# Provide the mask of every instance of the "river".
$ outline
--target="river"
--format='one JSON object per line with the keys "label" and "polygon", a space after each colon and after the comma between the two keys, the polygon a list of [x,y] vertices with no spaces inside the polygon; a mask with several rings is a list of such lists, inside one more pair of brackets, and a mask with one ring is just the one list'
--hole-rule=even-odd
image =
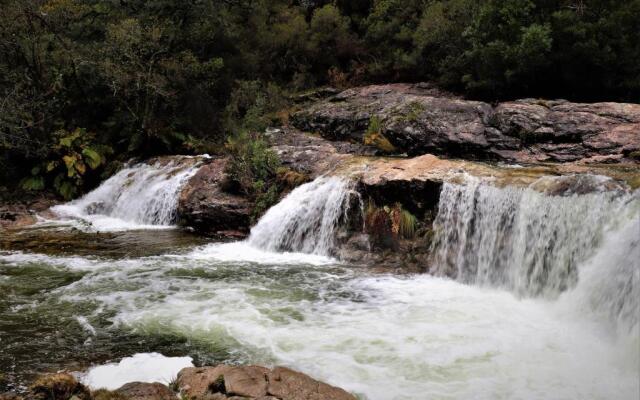
{"label": "river", "polygon": [[637,193],[577,193],[553,198],[528,188],[499,188],[478,180],[443,185],[433,257],[442,271],[457,271],[455,279],[429,275],[391,275],[332,259],[329,251],[351,186],[340,178],[322,178],[297,189],[262,218],[247,241],[215,244],[171,226],[177,189],[194,171],[166,165],[159,167],[137,166],[115,176],[84,198],[55,209],[60,219],[44,221],[4,237],[0,257],[0,366],[4,389],[20,389],[36,373],[61,369],[80,370],[141,353],[157,352],[172,357],[190,356],[197,365],[223,362],[287,365],[368,399],[637,399],[640,395],[640,287],[640,201]]}

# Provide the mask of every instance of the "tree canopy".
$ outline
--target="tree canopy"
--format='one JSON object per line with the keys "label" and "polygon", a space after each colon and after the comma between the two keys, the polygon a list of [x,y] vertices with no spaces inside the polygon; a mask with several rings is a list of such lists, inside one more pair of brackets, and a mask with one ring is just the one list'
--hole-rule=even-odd
{"label": "tree canopy", "polygon": [[[38,186],[69,180],[80,186],[91,184],[91,175],[108,169],[111,161],[171,152],[224,151],[225,138],[241,130],[258,130],[269,121],[265,116],[286,105],[286,94],[326,84],[341,87],[372,82],[429,80],[468,97],[490,101],[520,97],[546,97],[585,101],[640,101],[640,0],[353,0],[0,0],[0,173],[5,180],[19,176]],[[63,169],[65,155],[81,161],[86,153],[98,155],[100,163],[89,161]],[[67,147],[68,137],[76,138]]]}

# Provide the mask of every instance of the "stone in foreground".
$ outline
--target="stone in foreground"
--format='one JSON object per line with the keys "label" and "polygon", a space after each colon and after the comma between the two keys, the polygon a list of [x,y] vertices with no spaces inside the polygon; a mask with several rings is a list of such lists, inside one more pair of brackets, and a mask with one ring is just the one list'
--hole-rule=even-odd
{"label": "stone in foreground", "polygon": [[231,399],[235,398],[293,400],[355,400],[355,397],[343,390],[315,380],[304,374],[282,367],[277,367],[272,370],[258,366],[234,366],[220,365],[215,367],[186,368],[179,372],[176,385],[182,395],[194,400]]}

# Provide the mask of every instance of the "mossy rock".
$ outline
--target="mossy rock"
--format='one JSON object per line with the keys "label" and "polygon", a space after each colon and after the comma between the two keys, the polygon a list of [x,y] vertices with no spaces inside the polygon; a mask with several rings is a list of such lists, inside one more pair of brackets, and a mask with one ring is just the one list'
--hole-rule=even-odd
{"label": "mossy rock", "polygon": [[65,373],[51,374],[45,375],[37,379],[30,388],[32,394],[34,399],[43,400],[68,400],[72,398],[79,400],[91,400],[91,395],[89,390],[75,379],[71,374]]}

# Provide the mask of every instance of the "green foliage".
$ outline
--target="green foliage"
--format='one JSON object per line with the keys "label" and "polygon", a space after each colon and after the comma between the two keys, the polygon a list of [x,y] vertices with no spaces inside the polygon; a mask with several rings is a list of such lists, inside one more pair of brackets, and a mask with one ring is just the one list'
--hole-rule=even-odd
{"label": "green foliage", "polygon": [[380,119],[376,116],[372,116],[369,123],[368,127],[363,137],[363,142],[365,145],[369,145],[377,147],[380,150],[385,153],[394,153],[396,150],[395,146],[382,134],[382,125]]}
{"label": "green foliage", "polygon": [[276,153],[270,149],[267,141],[258,134],[251,134],[242,131],[235,136],[228,139],[226,147],[230,157],[226,170],[229,179],[225,184],[227,190],[244,194],[248,196],[254,200],[253,218],[256,219],[271,206],[277,202],[280,192],[276,181],[278,168],[280,167],[280,161]]}
{"label": "green foliage", "polygon": [[400,203],[396,203],[391,207],[387,206],[379,207],[370,199],[365,210],[365,232],[369,234],[372,242],[374,245],[385,248],[397,248],[399,238],[410,239],[414,237],[416,233],[418,222],[417,218],[408,211],[404,209]]}
{"label": "green foliage", "polygon": [[425,106],[422,103],[415,101],[408,104],[408,108],[406,116],[407,120],[412,121],[416,121],[419,117],[425,110]]}
{"label": "green foliage", "polygon": [[[259,131],[283,118],[277,112],[288,106],[287,93],[327,84],[343,87],[366,82],[431,80],[448,89],[489,101],[519,97],[563,98],[580,101],[637,101],[640,97],[640,0],[352,0],[290,2],[283,0],[184,1],[40,0],[3,0],[0,15],[0,178],[17,182],[29,170],[59,156],[57,132],[81,126],[94,133],[93,143],[111,147],[119,160],[170,153],[223,152],[228,134],[242,130]],[[393,151],[378,129],[371,129],[371,143],[388,152]],[[54,183],[47,174],[44,181],[31,174],[23,183],[32,188]],[[80,153],[87,167],[93,155]]]}
{"label": "green foliage", "polygon": [[271,125],[272,120],[276,118],[276,113],[287,106],[288,102],[284,93],[277,85],[273,83],[263,84],[258,81],[238,81],[237,86],[231,94],[227,107],[225,109],[225,128],[229,131],[246,130],[255,132],[262,131],[266,128]]}
{"label": "green foliage", "polygon": [[85,178],[90,171],[95,170],[104,165],[112,151],[109,147],[95,143],[95,136],[80,127],[71,132],[63,130],[58,131],[54,135],[59,141],[52,147],[51,158],[31,169],[31,176],[24,178],[21,182],[22,188],[26,190],[44,190],[46,180],[50,180],[58,193],[67,200],[72,198],[85,186]]}

